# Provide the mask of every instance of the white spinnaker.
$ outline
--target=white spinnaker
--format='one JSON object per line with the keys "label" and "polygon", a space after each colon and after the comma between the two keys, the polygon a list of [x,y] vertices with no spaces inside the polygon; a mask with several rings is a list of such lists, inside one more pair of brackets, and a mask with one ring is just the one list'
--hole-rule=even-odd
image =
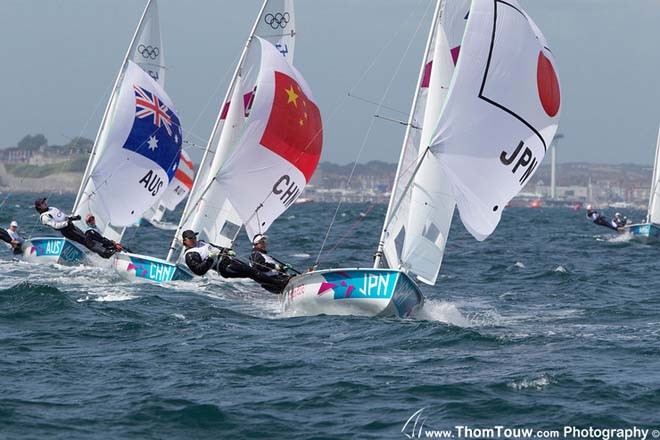
{"label": "white spinnaker", "polygon": [[234,141],[244,124],[252,104],[256,79],[254,71],[246,71],[245,65],[255,66],[254,62],[247,63],[248,57],[254,52],[250,50],[255,36],[259,36],[271,42],[285,59],[292,63],[295,49],[295,18],[293,0],[265,0],[251,31],[218,115],[205,152],[198,169],[197,175],[167,256],[168,261],[172,261],[176,250],[180,245],[180,235],[183,230],[190,229],[200,232],[200,238],[210,241],[217,240],[216,244],[229,245],[229,241],[221,239],[218,234],[217,219],[221,216],[226,217],[226,228],[223,235],[233,235],[241,225],[240,219],[231,206],[209,201],[219,199],[212,194],[218,171],[234,148]]}
{"label": "white spinnaker", "polygon": [[[149,0],[142,15],[120,68],[101,122],[87,166],[73,208],[73,213],[80,215],[84,218],[86,214],[91,213],[95,215],[99,229],[106,237],[116,241],[120,241],[125,229],[124,227],[113,227],[108,223],[110,214],[105,207],[95,201],[96,188],[91,178],[91,174],[95,168],[100,157],[107,145],[108,134],[110,129],[109,123],[112,119],[117,107],[117,99],[121,83],[128,60],[131,60],[139,65],[148,67],[151,71],[150,75],[158,80],[159,84],[164,87],[164,57],[160,32],[156,0]],[[158,47],[156,58],[152,59],[155,53],[151,52],[147,61],[142,53],[140,46]]]}
{"label": "white spinnaker", "polygon": [[429,141],[439,117],[454,70],[454,62],[458,55],[469,6],[469,0],[444,3],[439,1],[430,33],[417,87],[417,95],[414,101],[394,187],[383,233],[384,254],[389,267],[399,268],[415,274],[424,282],[433,284],[441,263],[446,237],[451,221],[454,205],[453,197],[446,191],[449,187],[436,159],[427,153]]}
{"label": "white spinnaker", "polygon": [[514,0],[473,0],[458,63],[447,100],[431,144],[431,150],[449,177],[463,224],[476,239],[482,240],[492,233],[500,220],[502,209],[521,189],[538,167],[557,130],[560,111],[560,94],[554,59],[540,30]]}
{"label": "white spinnaker", "polygon": [[184,200],[189,193],[194,179],[194,165],[187,152],[182,149],[178,167],[173,178],[159,203],[146,212],[144,217],[151,222],[161,222],[166,211],[174,211],[179,204]]}
{"label": "white spinnaker", "polygon": [[650,200],[648,210],[647,221],[651,223],[660,224],[660,147],[660,127],[659,129],[657,141],[652,184],[650,194]]}
{"label": "white spinnaker", "polygon": [[117,99],[117,108],[109,125],[106,146],[90,176],[95,187],[94,202],[96,207],[101,206],[108,216],[106,220],[112,225],[125,227],[133,224],[152,206],[160,200],[171,180],[179,163],[182,142],[180,125],[172,102],[164,90],[145,72],[130,60],[127,65]]}

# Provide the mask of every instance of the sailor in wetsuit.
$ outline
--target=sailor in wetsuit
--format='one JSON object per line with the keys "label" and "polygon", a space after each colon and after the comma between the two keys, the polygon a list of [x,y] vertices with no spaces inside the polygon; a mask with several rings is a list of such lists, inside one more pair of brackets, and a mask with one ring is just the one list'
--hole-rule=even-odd
{"label": "sailor in wetsuit", "polygon": [[587,217],[595,223],[595,224],[603,226],[614,230],[619,231],[619,226],[616,221],[616,219],[609,220],[604,216],[599,214],[597,211],[593,210],[591,205],[587,205]]}
{"label": "sailor in wetsuit", "polygon": [[16,242],[16,245],[12,244],[11,242],[6,245],[11,248],[14,254],[21,254],[23,250],[22,246],[25,240],[18,232],[18,224],[16,221],[12,221],[9,228],[5,231],[8,233],[12,240]]}
{"label": "sailor in wetsuit", "polygon": [[82,219],[79,215],[73,216],[68,216],[66,215],[56,207],[48,207],[46,198],[35,199],[35,209],[39,212],[41,223],[60,232],[63,236],[84,246],[87,247],[87,241],[84,233],[71,222]]}
{"label": "sailor in wetsuit", "polygon": [[11,246],[15,253],[20,253],[20,251],[16,252],[16,248],[21,249],[21,247],[19,243],[11,237],[11,236],[7,231],[7,230],[0,228],[0,240],[6,242],[8,246]]}
{"label": "sailor in wetsuit", "polygon": [[269,286],[263,286],[266,290],[273,291],[278,291],[274,293],[281,293],[291,277],[286,272],[289,266],[282,264],[270,256],[267,251],[267,236],[262,234],[256,234],[253,238],[253,249],[250,258],[250,262],[253,268],[257,269],[263,274],[269,277],[271,281]]}
{"label": "sailor in wetsuit", "polygon": [[[234,257],[237,254],[232,250],[212,245],[197,239],[197,233],[191,230],[185,230],[182,235],[183,246],[187,249],[184,253],[186,264],[194,274],[202,276],[212,269],[216,270],[222,276],[226,278],[249,278],[254,280],[265,288],[272,285],[272,279],[253,268],[248,264]],[[280,291],[273,293],[280,293]]]}
{"label": "sailor in wetsuit", "polygon": [[119,244],[103,236],[98,230],[95,220],[95,216],[89,212],[86,216],[86,229],[85,234],[87,241],[86,246],[91,250],[99,255],[103,258],[109,258],[117,252],[123,249],[121,244]]}

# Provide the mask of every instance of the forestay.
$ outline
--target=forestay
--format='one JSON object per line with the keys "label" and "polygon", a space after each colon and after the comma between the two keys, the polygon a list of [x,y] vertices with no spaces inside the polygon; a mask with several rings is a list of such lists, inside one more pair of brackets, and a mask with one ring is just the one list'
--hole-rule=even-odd
{"label": "forestay", "polygon": [[657,141],[652,184],[650,194],[650,198],[648,210],[647,221],[651,223],[660,224],[660,158],[660,127],[659,129]]}
{"label": "forestay", "polygon": [[454,208],[455,201],[447,191],[446,177],[436,159],[426,152],[445,100],[458,58],[469,7],[469,0],[447,2],[438,2],[422,65],[397,173],[383,232],[383,248],[386,264],[390,267],[399,268],[417,275],[418,279],[430,283],[434,282],[441,263],[447,234]]}
{"label": "forestay", "polygon": [[557,130],[560,111],[560,89],[553,56],[543,35],[531,19],[519,6],[515,0],[473,0],[456,70],[445,106],[431,142],[431,150],[449,179],[463,224],[476,239],[482,240],[492,233],[499,221],[504,207],[522,188],[537,169]]}

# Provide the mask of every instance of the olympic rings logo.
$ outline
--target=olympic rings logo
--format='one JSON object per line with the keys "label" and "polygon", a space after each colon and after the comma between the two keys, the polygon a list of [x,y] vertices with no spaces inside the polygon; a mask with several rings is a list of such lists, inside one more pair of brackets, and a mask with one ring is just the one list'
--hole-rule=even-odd
{"label": "olympic rings logo", "polygon": [[265,15],[264,20],[267,25],[274,29],[279,29],[277,28],[285,29],[290,20],[290,16],[288,12],[281,13],[277,12],[279,13],[273,14],[269,13]]}
{"label": "olympic rings logo", "polygon": [[155,60],[159,55],[160,51],[158,47],[152,46],[151,45],[147,46],[141,44],[141,45],[138,46],[137,51],[145,58],[149,58],[153,60]]}

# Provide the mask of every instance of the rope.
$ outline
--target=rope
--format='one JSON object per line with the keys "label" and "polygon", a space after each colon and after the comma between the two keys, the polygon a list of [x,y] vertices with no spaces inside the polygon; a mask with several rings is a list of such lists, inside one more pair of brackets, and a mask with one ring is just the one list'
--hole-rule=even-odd
{"label": "rope", "polygon": [[[379,103],[376,111],[378,112],[393,85],[395,79],[399,72],[410,49],[414,38],[420,31],[422,24],[422,20],[420,20],[417,27],[404,52],[400,59],[399,63],[392,76]],[[373,117],[368,127],[348,178],[345,184],[345,188],[348,188],[353,176],[359,160],[368,140],[376,118]],[[343,203],[343,196],[338,203],[337,207],[334,213],[316,259],[312,268],[318,267],[325,246],[331,230],[336,220],[337,215]],[[386,46],[382,48],[377,56],[372,63],[369,69],[373,67],[377,59],[382,53],[398,36],[402,29],[401,26]],[[428,3],[424,13],[427,14],[431,3]],[[413,17],[411,13],[407,20]],[[367,75],[366,71],[362,78]],[[357,87],[357,84],[351,91]]]}

